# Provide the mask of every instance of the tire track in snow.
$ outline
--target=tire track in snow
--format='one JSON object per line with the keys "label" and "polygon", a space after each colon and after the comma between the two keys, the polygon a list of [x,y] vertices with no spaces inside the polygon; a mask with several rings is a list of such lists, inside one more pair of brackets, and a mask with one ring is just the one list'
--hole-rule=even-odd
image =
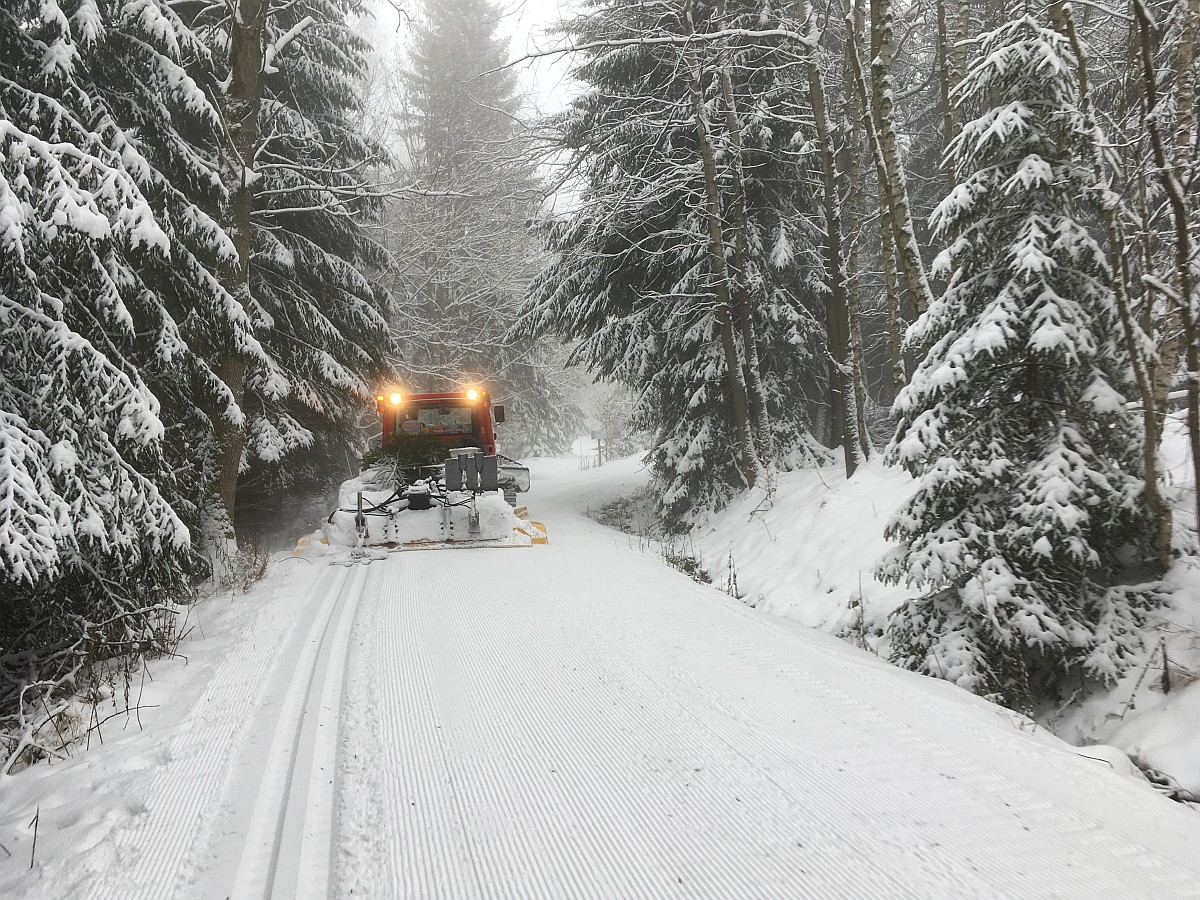
{"label": "tire track in snow", "polygon": [[351,573],[341,566],[324,602],[313,621],[294,666],[258,790],[230,896],[235,900],[266,898],[321,898],[330,896],[336,801],[340,713],[352,630],[368,567],[354,566]]}

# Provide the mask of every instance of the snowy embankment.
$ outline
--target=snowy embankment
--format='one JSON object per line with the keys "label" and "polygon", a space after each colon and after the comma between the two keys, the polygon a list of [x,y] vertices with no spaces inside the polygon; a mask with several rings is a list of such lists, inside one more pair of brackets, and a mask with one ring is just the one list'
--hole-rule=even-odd
{"label": "snowy embankment", "polygon": [[[736,582],[738,595],[751,606],[867,645],[886,656],[887,640],[880,637],[889,615],[913,593],[902,585],[885,585],[874,578],[875,566],[889,545],[883,535],[888,519],[914,489],[912,480],[901,470],[885,467],[877,456],[847,480],[840,466],[781,473],[769,504],[760,492],[749,493],[692,533],[689,547],[717,586]],[[1116,686],[1054,714],[1047,723],[1059,735],[1077,744],[1112,744],[1200,798],[1200,589],[1200,559],[1183,554],[1164,578],[1172,590],[1174,607],[1152,621],[1145,633],[1147,654]],[[1169,422],[1162,461],[1177,508],[1177,546],[1196,539],[1188,536],[1194,516],[1186,430],[1177,417]],[[1163,647],[1169,661],[1171,692],[1163,693]]]}
{"label": "snowy embankment", "polygon": [[1066,711],[1054,727],[1057,732],[1071,741],[1091,740],[1113,744],[1183,789],[1191,798],[1200,801],[1200,556],[1196,556],[1195,493],[1187,431],[1182,413],[1168,418],[1160,460],[1175,507],[1175,547],[1190,547],[1191,553],[1181,554],[1162,580],[1171,590],[1172,606],[1153,618],[1145,634],[1149,649],[1145,660],[1127,674],[1111,691],[1091,698]]}
{"label": "snowy embankment", "polygon": [[887,468],[875,458],[848,480],[839,466],[782,473],[769,503],[760,492],[750,492],[692,534],[693,545],[715,583],[726,584],[736,577],[738,593],[749,606],[836,634],[858,627],[860,606],[865,631],[885,626],[888,615],[907,597],[904,587],[884,585],[874,578],[874,566],[889,545],[882,535],[887,519],[912,490],[912,480],[900,470]]}

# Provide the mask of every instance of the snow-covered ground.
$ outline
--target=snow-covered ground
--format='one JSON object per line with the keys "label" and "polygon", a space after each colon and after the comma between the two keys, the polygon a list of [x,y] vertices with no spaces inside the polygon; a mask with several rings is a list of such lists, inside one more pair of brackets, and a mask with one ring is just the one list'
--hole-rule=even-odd
{"label": "snow-covered ground", "polygon": [[866,628],[884,625],[889,614],[909,595],[903,587],[883,585],[874,578],[874,567],[889,545],[883,535],[887,520],[912,491],[912,480],[900,470],[885,468],[877,457],[865,465],[848,481],[841,466],[782,473],[769,504],[759,492],[747,494],[692,536],[693,546],[716,583],[727,583],[731,563],[741,597],[756,608],[835,633],[854,624],[857,614],[851,603],[860,603]]}
{"label": "snow-covered ground", "polygon": [[[105,723],[103,744],[0,781],[0,897],[250,897],[578,898],[704,897],[1200,897],[1200,816],[1116,770],[1120,755],[1098,750],[1084,757],[1031,722],[946,684],[902,672],[828,634],[771,614],[771,577],[758,576],[759,610],[686,578],[637,541],[588,520],[582,512],[633,489],[643,478],[634,459],[582,472],[574,459],[535,462],[530,510],[550,528],[548,546],[395,554],[363,566],[328,565],[326,559],[282,558],[252,593],[207,601],[194,609],[183,661],[158,661],[131,691],[143,711]],[[829,549],[827,579],[836,594],[858,589]],[[744,584],[757,563],[734,555]],[[884,602],[863,576],[867,604]]]}
{"label": "snow-covered ground", "polygon": [[[781,474],[771,503],[760,494],[747,494],[691,535],[688,546],[717,585],[729,584],[731,563],[742,599],[760,610],[852,639],[857,629],[871,646],[886,654],[888,645],[874,637],[886,626],[887,617],[912,594],[902,585],[886,585],[874,579],[874,568],[888,546],[883,534],[888,519],[914,489],[912,480],[901,470],[885,467],[877,456],[847,480],[840,465]],[[1200,559],[1184,553],[1163,579],[1171,588],[1173,607],[1154,619],[1147,633],[1148,653],[1116,686],[1050,716],[1054,732],[1077,744],[1112,744],[1200,797]],[[1186,427],[1180,416],[1169,417],[1161,461],[1177,511],[1177,546],[1193,542],[1194,500]],[[1162,693],[1162,646],[1170,660],[1172,693]]]}

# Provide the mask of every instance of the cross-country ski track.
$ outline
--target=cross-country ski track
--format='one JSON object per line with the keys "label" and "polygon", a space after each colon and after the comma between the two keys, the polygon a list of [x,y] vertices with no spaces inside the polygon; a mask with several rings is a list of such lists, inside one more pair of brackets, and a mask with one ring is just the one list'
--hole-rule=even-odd
{"label": "cross-country ski track", "polygon": [[1200,815],[1081,755],[1017,715],[943,683],[901,672],[835,638],[762,614],[665,566],[655,553],[581,515],[601,490],[618,491],[622,463],[599,482],[567,460],[537,467],[529,504],[550,528],[550,545],[523,549],[405,553],[347,568],[322,558],[282,562],[288,573],[262,601],[225,616],[230,633],[218,664],[195,672],[191,711],[161,726],[163,736],[152,755],[135,752],[156,722],[68,762],[51,786],[106,769],[92,802],[41,805],[42,848],[32,873],[0,860],[0,894],[7,896],[117,898],[733,898],[1200,897]]}

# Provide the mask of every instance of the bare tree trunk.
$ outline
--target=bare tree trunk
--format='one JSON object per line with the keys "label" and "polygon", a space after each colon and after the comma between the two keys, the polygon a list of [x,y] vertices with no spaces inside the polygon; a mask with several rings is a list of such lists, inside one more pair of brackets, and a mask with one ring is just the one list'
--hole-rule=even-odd
{"label": "bare tree trunk", "polygon": [[811,40],[808,59],[809,94],[815,121],[822,165],[823,185],[823,202],[826,225],[826,263],[830,282],[831,302],[829,318],[835,377],[831,379],[831,385],[836,384],[834,412],[841,414],[844,463],[847,477],[852,476],[861,457],[856,426],[848,420],[854,388],[849,357],[849,328],[844,263],[841,245],[842,237],[841,216],[830,124],[826,106],[824,86],[817,55],[816,31],[805,0],[797,0],[796,7],[802,30]]}
{"label": "bare tree trunk", "polygon": [[847,34],[847,58],[850,77],[859,100],[859,110],[876,172],[885,288],[888,311],[891,376],[894,395],[898,395],[906,383],[902,346],[903,334],[892,213],[888,200],[887,183],[887,168],[873,119],[860,57],[860,48],[864,39],[864,17],[861,4],[866,0],[843,0]]}
{"label": "bare tree trunk", "polygon": [[[852,242],[849,255],[847,290],[847,320],[849,324],[849,379],[852,386],[849,396],[853,402],[853,408],[847,416],[856,432],[858,449],[864,462],[871,457],[871,444],[865,421],[866,394],[863,377],[862,339],[858,298],[858,257],[857,240],[853,237],[858,224],[856,214],[852,213],[849,225]],[[851,180],[850,203],[858,203],[857,188]],[[852,180],[857,173],[852,170],[848,174]]]}
{"label": "bare tree trunk", "polygon": [[890,219],[887,215],[885,189],[880,185],[876,185],[880,210],[883,272],[888,310],[889,342],[893,396],[897,396],[906,384],[906,375],[903,352],[903,343],[904,331],[900,297],[900,291],[896,260],[895,243]]}
{"label": "bare tree trunk", "polygon": [[970,12],[969,0],[938,0],[938,33],[941,101],[943,108],[943,161],[948,190],[952,190],[958,182],[953,160],[945,153],[961,129],[961,113],[954,99],[954,92],[965,76],[966,54],[965,44],[969,36]]}
{"label": "bare tree trunk", "polygon": [[[1142,327],[1146,334],[1152,336],[1157,332],[1158,358],[1147,357],[1146,365],[1150,375],[1154,405],[1153,431],[1147,428],[1147,439],[1154,435],[1156,449],[1160,446],[1166,423],[1173,377],[1180,360],[1183,325],[1180,304],[1170,291],[1162,291],[1156,279],[1142,278],[1147,297],[1143,304]],[[1153,274],[1158,251],[1156,229],[1150,226],[1152,214],[1149,207],[1146,163],[1144,159],[1140,168],[1138,182],[1138,201],[1142,225],[1140,238],[1143,272]],[[1148,110],[1140,88],[1141,79],[1139,77],[1139,122],[1144,134],[1149,133]],[[1136,20],[1131,27],[1132,67],[1140,65]],[[1162,316],[1155,316],[1156,298],[1162,296]]]}
{"label": "bare tree trunk", "polygon": [[[1192,157],[1196,107],[1195,98],[1196,90],[1193,68],[1195,56],[1196,29],[1200,20],[1200,0],[1188,0],[1178,50],[1176,88],[1176,123],[1173,154],[1176,183],[1182,187],[1190,182],[1195,161]],[[1179,357],[1179,334],[1182,316],[1181,307],[1185,303],[1193,310],[1189,294],[1181,294],[1181,303],[1169,303],[1170,313],[1162,326],[1163,340],[1155,381],[1155,389],[1160,437],[1165,424],[1171,382]],[[1193,244],[1190,225],[1186,229],[1189,255]],[[1197,376],[1195,368],[1189,363],[1189,385]]]}
{"label": "bare tree trunk", "polygon": [[984,12],[983,31],[990,32],[1001,26],[999,25],[1006,20],[1006,10],[1004,0],[985,0],[984,5]]}
{"label": "bare tree trunk", "polygon": [[861,201],[859,181],[859,161],[861,142],[861,124],[858,112],[857,95],[849,81],[843,79],[843,98],[845,114],[850,124],[850,142],[843,169],[849,193],[847,232],[849,244],[847,270],[847,313],[850,329],[851,375],[855,408],[854,421],[857,429],[859,446],[864,460],[870,457],[872,448],[865,422],[866,394],[864,380],[863,348],[859,306],[859,212]]}
{"label": "bare tree trunk", "polygon": [[[754,328],[753,310],[749,298],[746,272],[749,225],[746,203],[741,129],[728,62],[721,62],[719,69],[719,76],[725,108],[726,130],[730,145],[730,158],[732,173],[734,220],[733,295],[734,306],[739,323],[745,357],[746,379],[751,416],[756,424],[755,444],[758,450],[760,461],[765,465],[770,465],[773,455],[771,428],[765,389],[763,384],[757,338]],[[718,0],[716,7],[717,22],[725,23],[725,0]]]}
{"label": "bare tree trunk", "polygon": [[[1155,282],[1148,278],[1142,278],[1141,283],[1146,292],[1141,311],[1141,328],[1149,342],[1157,332],[1158,356],[1145,353],[1142,357],[1150,383],[1153,400],[1153,421],[1144,424],[1146,439],[1152,443],[1157,451],[1163,435],[1173,374],[1178,366],[1182,325],[1179,304],[1171,297],[1163,294],[1164,315],[1156,319],[1156,296],[1162,293]],[[1130,21],[1128,46],[1123,68],[1124,80],[1122,96],[1117,118],[1124,118],[1133,102],[1137,104],[1140,130],[1143,135],[1148,134],[1147,109],[1141,77],[1137,72],[1140,62],[1138,26],[1135,19]],[[1154,273],[1157,251],[1156,232],[1151,223],[1146,167],[1147,162],[1142,154],[1138,154],[1136,193],[1141,227],[1137,239],[1141,252],[1142,273]],[[1124,287],[1132,305],[1134,277],[1126,265]],[[1150,414],[1143,403],[1143,418]]]}
{"label": "bare tree trunk", "polygon": [[[1167,147],[1159,126],[1157,90],[1152,51],[1151,18],[1143,0],[1134,0],[1134,13],[1138,26],[1146,109],[1146,122],[1156,167],[1171,209],[1175,242],[1174,289],[1183,326],[1186,364],[1188,370],[1187,397],[1190,442],[1195,483],[1200,486],[1200,351],[1197,345],[1197,323],[1192,294],[1191,254],[1191,225],[1187,200],[1181,178],[1184,168],[1177,164],[1186,160],[1193,120],[1194,94],[1191,69],[1195,38],[1197,0],[1190,0],[1179,48],[1177,88],[1178,127],[1188,129],[1188,134],[1181,141],[1176,134],[1176,148],[1183,151],[1183,160],[1168,158]],[[1200,527],[1200,490],[1196,497],[1197,526]],[[1153,433],[1155,452],[1161,434]],[[1070,10],[1063,15],[1070,28]],[[1160,544],[1171,536],[1159,534]],[[1156,414],[1153,421],[1161,421]]]}
{"label": "bare tree trunk", "polygon": [[[1147,505],[1156,521],[1156,551],[1160,564],[1166,565],[1170,559],[1171,509],[1161,496],[1158,480],[1157,450],[1160,439],[1151,374],[1144,351],[1146,336],[1134,320],[1126,284],[1124,248],[1120,239],[1112,205],[1107,198],[1102,196],[1101,208],[1109,241],[1112,264],[1112,284],[1126,343],[1143,407],[1143,425],[1144,429],[1143,454]],[[1107,192],[1111,189],[1101,161],[1099,142],[1100,135],[1092,105],[1085,52],[1076,34],[1070,8],[1061,0],[1055,0],[1051,8],[1051,17],[1056,27],[1069,41],[1076,56],[1081,104],[1091,152],[1094,184],[1100,191]]]}
{"label": "bare tree trunk", "polygon": [[[693,108],[693,115],[701,152],[706,194],[706,216],[709,234],[709,254],[718,300],[715,317],[718,324],[726,367],[727,386],[733,406],[735,431],[737,446],[735,452],[739,469],[748,488],[754,486],[762,469],[754,443],[742,363],[734,333],[730,284],[721,216],[714,148],[702,95],[701,72],[695,49],[690,46],[684,51]],[[690,0],[684,8],[685,35],[691,37],[694,33]]]}
{"label": "bare tree trunk", "polygon": [[[908,290],[917,314],[923,313],[932,302],[933,298],[917,243],[911,215],[905,175],[899,151],[895,122],[891,74],[893,31],[890,0],[872,0],[872,42],[878,44],[878,52],[873,55],[871,68],[873,92],[871,105],[883,159],[888,202],[898,254]],[[854,60],[855,68],[861,75],[861,64],[855,47]]]}
{"label": "bare tree trunk", "polygon": [[[255,189],[252,169],[259,140],[258,122],[261,106],[265,27],[270,0],[237,0],[231,17],[230,76],[226,106],[233,170],[229,173],[231,196],[225,222],[237,252],[237,261],[226,269],[224,276],[229,293],[245,308],[250,302],[250,264],[253,235],[252,217]],[[214,435],[217,446],[217,491],[231,529],[235,520],[237,480],[245,443],[245,422],[235,422],[218,415],[214,421]],[[238,406],[243,406],[246,365],[244,358],[231,353],[218,360],[215,369],[217,376],[229,387]]]}
{"label": "bare tree trunk", "polygon": [[[957,20],[954,46],[950,55],[952,84],[955,88],[966,76],[966,43],[970,37],[970,0],[957,0]],[[954,132],[956,136],[962,125],[962,115],[957,106],[953,106]]]}
{"label": "bare tree trunk", "polygon": [[951,54],[949,43],[947,0],[937,0],[937,20],[938,32],[937,36],[940,94],[943,118],[943,167],[949,191],[957,185],[957,178],[953,161],[947,151],[956,133],[955,120],[955,110],[951,96],[953,76]]}

